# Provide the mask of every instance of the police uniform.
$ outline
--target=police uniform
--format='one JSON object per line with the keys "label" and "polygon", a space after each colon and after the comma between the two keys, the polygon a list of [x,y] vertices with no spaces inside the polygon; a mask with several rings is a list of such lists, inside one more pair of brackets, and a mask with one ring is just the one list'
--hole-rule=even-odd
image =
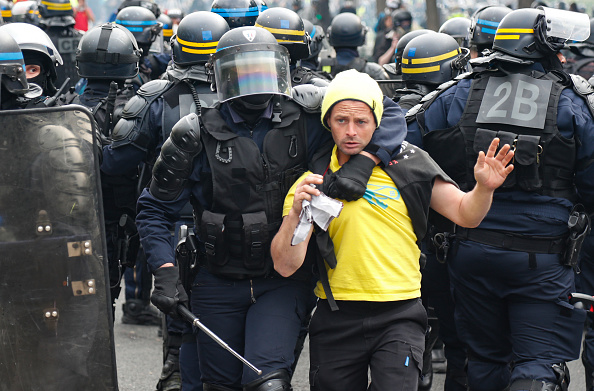
{"label": "police uniform", "polygon": [[[448,260],[453,287],[458,332],[469,348],[468,378],[471,389],[500,390],[511,384],[511,390],[567,389],[566,362],[577,358],[585,313],[568,303],[568,294],[575,289],[573,269],[563,263],[569,213],[575,201],[592,199],[594,166],[589,164],[594,153],[594,122],[588,105],[573,89],[569,78],[558,72],[546,72],[540,62],[523,58],[504,44],[524,46],[525,41],[540,42],[535,26],[533,34],[524,29],[515,41],[495,38],[494,52],[481,71],[476,69],[470,77],[444,85],[408,113],[414,120],[409,130],[420,130],[425,148],[447,173],[466,191],[474,186],[471,160],[496,136],[503,142],[515,146],[514,173],[495,194],[491,210],[477,229],[456,229],[456,247]],[[511,12],[501,22],[499,29],[543,20],[544,11],[528,9]],[[545,61],[534,49],[536,43],[526,50],[538,61]],[[510,362],[514,363],[510,373]]]}

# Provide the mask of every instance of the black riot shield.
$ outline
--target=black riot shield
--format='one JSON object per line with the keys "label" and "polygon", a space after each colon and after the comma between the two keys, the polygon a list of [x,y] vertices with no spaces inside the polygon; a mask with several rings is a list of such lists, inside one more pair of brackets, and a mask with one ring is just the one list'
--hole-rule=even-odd
{"label": "black riot shield", "polygon": [[98,146],[94,136],[96,130],[90,112],[80,106],[70,105],[65,107],[11,111],[0,111],[0,225],[0,391],[117,390],[117,383],[111,309],[107,270],[106,246],[99,180]]}

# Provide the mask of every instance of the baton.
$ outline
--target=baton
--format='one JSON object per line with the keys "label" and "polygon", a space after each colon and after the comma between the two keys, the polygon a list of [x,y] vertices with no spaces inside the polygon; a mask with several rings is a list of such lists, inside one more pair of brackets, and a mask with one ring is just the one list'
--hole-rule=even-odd
{"label": "baton", "polygon": [[262,371],[257,368],[243,357],[236,352],[226,343],[214,333],[203,324],[199,320],[189,309],[182,305],[178,305],[177,311],[185,320],[189,321],[192,325],[197,327],[205,333],[222,347],[228,351],[252,370],[261,376]]}
{"label": "baton", "polygon": [[573,305],[577,308],[584,309],[589,312],[594,312],[594,297],[590,295],[581,293],[570,293],[569,298],[569,303]]}

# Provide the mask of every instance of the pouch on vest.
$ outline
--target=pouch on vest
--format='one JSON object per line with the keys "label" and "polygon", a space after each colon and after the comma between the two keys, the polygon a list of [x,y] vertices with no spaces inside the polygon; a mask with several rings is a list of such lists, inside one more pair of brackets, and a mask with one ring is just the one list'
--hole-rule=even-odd
{"label": "pouch on vest", "polygon": [[514,160],[514,165],[516,173],[516,181],[519,187],[526,191],[535,191],[541,189],[543,184],[539,174],[539,156],[542,151],[542,148],[539,144],[540,140],[540,136],[523,135],[519,135],[516,142]]}
{"label": "pouch on vest", "polygon": [[200,235],[204,242],[206,258],[208,264],[214,264],[220,266],[225,265],[229,260],[227,249],[224,242],[225,229],[224,220],[226,215],[213,213],[209,211],[205,210],[202,214],[200,226]]}
{"label": "pouch on vest", "polygon": [[[476,132],[473,147],[474,152],[478,155],[481,150],[486,154],[493,139],[497,137],[500,140],[497,152],[498,152],[500,148],[506,144],[509,144],[513,149],[517,135],[513,133],[504,131],[496,131],[480,128],[478,128]],[[510,173],[501,187],[502,188],[512,188],[516,183],[516,169]]]}
{"label": "pouch on vest", "polygon": [[269,252],[269,237],[266,213],[263,211],[245,214],[242,215],[243,221],[243,229],[245,245],[244,260],[244,264],[247,269],[254,270],[262,270],[266,267],[267,255]]}

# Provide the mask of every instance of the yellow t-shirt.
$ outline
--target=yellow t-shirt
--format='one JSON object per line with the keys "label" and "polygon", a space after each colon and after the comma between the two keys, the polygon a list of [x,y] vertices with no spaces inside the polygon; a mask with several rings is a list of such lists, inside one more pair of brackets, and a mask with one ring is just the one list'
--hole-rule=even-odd
{"label": "yellow t-shirt", "polygon": [[[336,300],[387,302],[403,300],[420,297],[421,275],[419,268],[420,251],[416,243],[416,237],[407,209],[398,190],[389,176],[379,167],[375,167],[368,183],[364,197],[356,201],[346,202],[340,216],[331,222],[329,229],[338,263],[336,269],[331,269],[326,265],[331,289]],[[309,172],[303,175],[293,186],[286,197],[283,212],[284,217],[288,214],[292,205],[296,184],[302,181]],[[329,168],[335,173],[340,167],[336,155],[336,147],[334,148]],[[320,281],[314,291],[319,298],[327,298]]]}

